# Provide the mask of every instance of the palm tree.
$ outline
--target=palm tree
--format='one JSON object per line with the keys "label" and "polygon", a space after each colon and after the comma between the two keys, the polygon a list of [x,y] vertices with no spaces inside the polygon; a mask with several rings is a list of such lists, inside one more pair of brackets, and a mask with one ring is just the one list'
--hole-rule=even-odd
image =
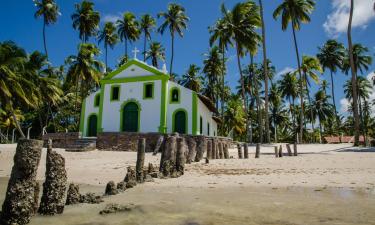
{"label": "palm tree", "polygon": [[[368,48],[360,44],[354,44],[353,47],[353,53],[354,68],[356,72],[357,76],[359,71],[363,76],[363,73],[369,70],[369,67],[372,63],[372,59],[371,55],[368,54],[369,50]],[[343,69],[346,74],[349,72],[350,68],[350,60],[348,55],[347,54],[344,60]]]}
{"label": "palm tree", "polygon": [[115,33],[116,29],[115,25],[111,22],[106,22],[102,31],[99,32],[98,39],[99,44],[101,43],[99,42],[104,42],[105,52],[105,67],[107,71],[108,65],[108,46],[113,49],[115,45],[118,41],[118,35]]}
{"label": "palm tree", "polygon": [[283,0],[283,3],[277,7],[273,14],[274,19],[276,19],[280,16],[282,16],[282,30],[285,31],[290,23],[292,27],[294,44],[296,53],[298,68],[299,77],[300,81],[299,83],[300,87],[300,105],[301,103],[300,112],[300,124],[299,141],[302,142],[303,140],[303,121],[304,121],[303,117],[304,113],[303,102],[303,83],[302,74],[300,66],[300,59],[297,41],[296,36],[296,30],[300,29],[301,22],[306,23],[310,22],[310,18],[309,15],[313,10],[315,6],[315,2],[312,0]]}
{"label": "palm tree", "polygon": [[139,39],[140,34],[139,25],[134,14],[130,12],[125,12],[122,19],[117,20],[116,25],[117,23],[118,33],[120,40],[125,42],[125,55],[127,59],[128,57],[128,41],[131,43]]}
{"label": "palm tree", "polygon": [[356,88],[357,80],[356,82],[357,76],[357,72],[355,68],[355,65],[353,53],[353,47],[351,33],[352,24],[354,7],[354,0],[351,0],[350,6],[350,10],[348,26],[347,33],[348,42],[349,50],[349,64],[351,69],[352,77],[351,81],[352,83],[353,107],[354,127],[354,132],[355,136],[354,145],[357,146],[359,145],[359,117],[358,113],[357,92],[357,86]]}
{"label": "palm tree", "polygon": [[280,89],[277,85],[278,84],[272,84],[270,90],[269,97],[271,113],[270,117],[274,127],[274,142],[278,143],[278,137],[277,133],[278,125],[280,125],[284,127],[288,127],[287,126],[289,119],[287,115],[287,111],[284,107],[283,104],[282,93]]}
{"label": "palm tree", "polygon": [[319,52],[317,56],[322,66],[323,70],[328,69],[330,70],[331,83],[332,99],[335,111],[335,115],[338,116],[337,111],[337,109],[335,99],[334,83],[333,78],[333,74],[336,73],[338,68],[342,68],[345,56],[345,48],[343,44],[338,42],[335,40],[328,40],[323,46],[321,49],[319,46]]}
{"label": "palm tree", "polygon": [[36,92],[34,83],[30,81],[28,76],[25,76],[25,66],[28,62],[28,58],[25,51],[14,43],[9,41],[0,43],[0,100],[2,108],[9,111],[12,116],[15,126],[23,138],[25,137],[20,125],[19,121],[16,115],[16,110],[15,105],[19,106],[22,105],[30,107],[35,107],[35,103],[37,102],[36,96]]}
{"label": "palm tree", "polygon": [[79,31],[79,37],[85,44],[88,40],[90,36],[95,36],[99,27],[100,17],[100,15],[98,11],[94,11],[93,6],[94,8],[94,3],[89,1],[84,0],[79,4],[75,4],[75,6],[76,12],[72,14],[71,19],[72,17],[73,23],[73,28]]}
{"label": "palm tree", "polygon": [[[81,93],[81,99],[84,99],[92,88],[98,85],[102,74],[101,71],[103,64],[95,58],[100,54],[100,50],[96,46],[92,44],[80,44],[78,50],[78,56],[69,56],[66,61],[69,66],[67,73],[66,83],[76,86],[76,110],[78,110],[78,102],[79,104],[78,95],[79,89]],[[76,122],[78,122],[78,116]]]}
{"label": "palm tree", "polygon": [[48,60],[48,54],[46,40],[46,26],[53,24],[57,21],[57,18],[59,14],[60,16],[59,8],[55,1],[53,0],[33,0],[36,7],[37,7],[37,11],[34,13],[35,18],[43,17],[43,41],[45,53],[46,54]]}
{"label": "palm tree", "polygon": [[208,80],[208,89],[212,90],[213,95],[212,96],[208,96],[212,101],[216,103],[216,107],[218,108],[219,100],[219,94],[221,87],[220,89],[221,84],[220,83],[222,72],[222,58],[221,53],[219,47],[215,46],[210,49],[209,54],[205,54],[206,57],[203,62],[204,65],[203,70],[203,74],[204,72],[207,76]]}
{"label": "palm tree", "polygon": [[250,52],[250,55],[254,55],[257,51],[258,44],[260,40],[260,36],[257,34],[256,29],[261,26],[261,21],[258,8],[254,2],[249,1],[244,3],[237,3],[231,11],[227,11],[223,3],[221,11],[224,16],[223,20],[224,20],[227,27],[226,31],[231,38],[235,46],[237,58],[237,63],[240,75],[242,90],[242,96],[246,114],[248,111],[247,106],[245,100],[245,89],[243,72],[241,66],[240,58],[245,54],[245,51]]}
{"label": "palm tree", "polygon": [[296,126],[294,112],[295,99],[298,95],[299,91],[298,83],[298,79],[294,73],[289,72],[282,76],[281,80],[279,80],[279,86],[281,94],[281,96],[288,99],[289,103],[291,118],[292,116],[293,125],[295,132],[292,133],[297,133],[296,130]]}
{"label": "palm tree", "polygon": [[174,54],[174,41],[176,31],[177,33],[180,37],[183,37],[183,32],[187,27],[187,23],[189,20],[185,13],[185,8],[180,5],[173,3],[172,3],[168,5],[168,9],[167,12],[161,12],[158,14],[158,18],[163,18],[164,20],[163,22],[158,29],[158,31],[162,34],[164,33],[167,28],[168,28],[171,36],[171,48],[172,54],[171,52],[170,70],[170,74],[172,74]]}
{"label": "palm tree", "polygon": [[[320,90],[322,90],[325,94],[326,96],[327,94],[328,84],[327,80],[322,80],[320,84]],[[335,115],[337,115],[336,112],[335,110]]]}
{"label": "palm tree", "polygon": [[151,42],[149,48],[149,49],[146,53],[146,60],[150,59],[151,57],[152,65],[157,68],[158,68],[158,60],[166,61],[165,60],[165,48],[160,44],[162,43],[156,42]]}
{"label": "palm tree", "polygon": [[312,108],[308,111],[313,111],[313,119],[318,118],[319,123],[320,143],[322,143],[322,136],[323,134],[322,123],[333,116],[332,109],[332,105],[328,103],[328,98],[322,90],[320,90],[315,94],[315,98],[311,105],[308,106]]}
{"label": "palm tree", "polygon": [[140,27],[142,33],[143,31],[144,37],[144,49],[143,53],[144,57],[144,61],[146,61],[146,52],[147,40],[150,40],[151,42],[151,32],[156,25],[156,21],[155,20],[151,15],[147,14],[141,16]]}
{"label": "palm tree", "polygon": [[232,95],[228,100],[227,106],[224,115],[225,122],[224,126],[229,134],[232,130],[234,134],[242,135],[241,134],[245,133],[246,129],[246,127],[244,127],[246,120],[246,113],[243,108],[243,104],[241,99],[236,95]]}
{"label": "palm tree", "polygon": [[200,92],[202,82],[202,78],[199,73],[200,73],[200,68],[194,64],[191,64],[188,69],[186,73],[182,76],[182,79],[181,84],[186,87],[198,93]]}
{"label": "palm tree", "polygon": [[265,26],[263,12],[263,7],[262,0],[259,0],[259,7],[261,19],[262,33],[262,37],[263,57],[264,74],[265,80],[264,78],[265,86],[265,110],[266,114],[265,119],[266,128],[265,126],[266,138],[266,143],[269,143],[270,141],[269,122],[269,114],[268,116],[269,108],[269,104],[268,85],[268,79],[269,81],[268,75],[267,60],[266,41]]}

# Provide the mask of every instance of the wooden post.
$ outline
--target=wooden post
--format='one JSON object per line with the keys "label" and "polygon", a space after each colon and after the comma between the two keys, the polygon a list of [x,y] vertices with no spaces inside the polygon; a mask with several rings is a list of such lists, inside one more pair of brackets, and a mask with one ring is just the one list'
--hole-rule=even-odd
{"label": "wooden post", "polygon": [[237,144],[238,154],[238,158],[241,159],[242,159],[242,148],[240,143]]}
{"label": "wooden post", "polygon": [[244,148],[244,157],[245,159],[249,158],[248,145],[249,144],[245,143],[243,144]]}
{"label": "wooden post", "polygon": [[193,137],[189,137],[185,140],[187,140],[188,148],[187,155],[186,153],[187,157],[186,162],[190,164],[190,163],[194,161],[195,158],[197,153],[196,150],[196,142],[194,138]]}
{"label": "wooden post", "polygon": [[137,182],[142,183],[143,183],[144,179],[143,169],[144,167],[145,154],[146,140],[145,138],[140,138],[138,141],[137,161],[136,164],[136,178]]}
{"label": "wooden post", "polygon": [[207,147],[207,142],[205,136],[198,136],[197,141],[196,151],[197,151],[195,159],[195,162],[198,162],[203,159],[203,157]]}
{"label": "wooden post", "polygon": [[219,158],[222,159],[224,158],[223,146],[223,142],[221,140],[218,144],[219,154]]}
{"label": "wooden post", "polygon": [[206,158],[211,159],[212,159],[212,142],[209,140],[207,143],[207,154]]}
{"label": "wooden post", "polygon": [[215,139],[210,140],[212,141],[212,159],[217,159],[217,141],[216,143]]}
{"label": "wooden post", "polygon": [[278,158],[279,157],[278,152],[278,147],[276,146],[274,146],[275,157]]}
{"label": "wooden post", "polygon": [[256,146],[256,151],[255,158],[259,158],[260,156],[260,143],[257,143]]}
{"label": "wooden post", "polygon": [[294,152],[294,156],[298,156],[297,149],[297,143],[294,143],[293,146]]}
{"label": "wooden post", "polygon": [[286,144],[287,152],[288,152],[288,156],[292,156],[292,152],[290,146],[290,144]]}
{"label": "wooden post", "polygon": [[176,163],[176,167],[177,175],[180,176],[184,174],[184,171],[186,160],[185,154],[186,150],[186,146],[185,139],[181,137],[179,138],[177,138],[177,146]]}
{"label": "wooden post", "polygon": [[280,145],[279,150],[279,157],[283,157],[282,146],[283,145]]}
{"label": "wooden post", "polygon": [[227,143],[225,143],[223,149],[224,147],[224,157],[225,159],[229,159],[229,148],[228,150],[229,146],[228,148],[229,144]]}

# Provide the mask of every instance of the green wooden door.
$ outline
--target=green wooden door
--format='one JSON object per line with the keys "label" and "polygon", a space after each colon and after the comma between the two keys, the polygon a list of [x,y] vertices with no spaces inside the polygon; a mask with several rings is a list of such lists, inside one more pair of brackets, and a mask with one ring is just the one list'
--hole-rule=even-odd
{"label": "green wooden door", "polygon": [[89,115],[88,124],[88,132],[87,136],[90,137],[98,136],[97,135],[97,116],[95,115],[91,115],[90,117]]}
{"label": "green wooden door", "polygon": [[186,134],[186,125],[187,127],[186,120],[186,113],[183,111],[177,111],[179,112],[175,113],[175,119],[174,117],[175,122],[174,127],[174,132],[176,132],[182,134]]}
{"label": "green wooden door", "polygon": [[132,102],[130,102],[124,106],[123,113],[122,127],[122,131],[129,132],[138,132],[139,116],[139,112],[138,105]]}

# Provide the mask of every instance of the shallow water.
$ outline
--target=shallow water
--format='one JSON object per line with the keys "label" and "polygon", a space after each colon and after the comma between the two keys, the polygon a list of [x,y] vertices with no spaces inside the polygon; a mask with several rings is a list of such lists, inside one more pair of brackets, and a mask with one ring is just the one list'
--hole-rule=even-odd
{"label": "shallow water", "polygon": [[[63,215],[53,216],[37,216],[33,218],[31,224],[36,225],[43,225],[47,224],[62,225],[76,224],[80,225],[131,224],[153,225],[158,224],[179,224],[183,225],[208,224],[290,224],[325,224],[329,225],[342,224],[375,224],[375,194],[373,190],[361,189],[329,188],[300,188],[296,187],[284,188],[239,187],[217,188],[211,185],[211,188],[199,188],[177,187],[167,188],[144,184],[115,196],[106,198],[104,203],[96,205],[83,204],[66,207]],[[133,211],[107,215],[99,215],[99,211],[103,209],[108,203],[135,204]],[[104,186],[80,186],[82,192],[89,191],[103,192]],[[0,202],[2,202],[7,183],[5,179],[0,179]]]}

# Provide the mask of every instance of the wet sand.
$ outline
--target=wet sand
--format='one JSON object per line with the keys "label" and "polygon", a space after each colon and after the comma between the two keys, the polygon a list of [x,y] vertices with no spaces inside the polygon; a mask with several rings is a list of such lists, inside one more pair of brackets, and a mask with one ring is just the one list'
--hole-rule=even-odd
{"label": "wet sand", "polygon": [[[33,218],[31,224],[144,224],[330,224],[375,224],[375,149],[364,149],[352,148],[347,145],[306,145],[299,148],[300,155],[296,157],[284,157],[277,160],[272,154],[273,146],[263,147],[261,158],[256,160],[251,147],[250,159],[236,159],[236,149],[232,149],[230,153],[234,159],[224,160],[211,160],[210,164],[196,163],[187,166],[186,175],[176,179],[156,179],[155,182],[139,185],[118,195],[105,198],[105,202],[97,205],[82,204],[73,206],[67,206],[63,215],[51,217],[37,216]],[[89,191],[103,194],[105,183],[110,180],[121,181],[125,174],[127,165],[135,165],[136,153],[116,152],[67,153],[62,150],[58,150],[66,159],[69,180],[80,184],[82,194]],[[0,177],[8,177],[11,169],[14,146],[0,146]],[[102,216],[98,214],[108,203],[133,204],[133,211]],[[0,178],[0,203],[2,203],[7,183],[7,178]],[[146,154],[146,161],[158,165],[159,157]],[[37,178],[42,181],[44,172],[44,159]]]}

